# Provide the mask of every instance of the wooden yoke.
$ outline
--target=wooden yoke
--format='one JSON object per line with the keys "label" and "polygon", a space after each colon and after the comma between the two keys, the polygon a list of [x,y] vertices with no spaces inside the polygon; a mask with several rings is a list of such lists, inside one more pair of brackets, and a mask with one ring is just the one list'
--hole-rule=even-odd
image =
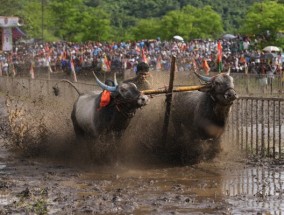
{"label": "wooden yoke", "polygon": [[[172,92],[179,92],[192,91],[199,90],[206,87],[207,86],[202,85],[198,85],[196,86],[187,86],[177,87],[173,88]],[[169,93],[168,89],[157,89],[155,90],[148,90],[140,91],[144,94],[147,95],[151,95],[160,94]]]}

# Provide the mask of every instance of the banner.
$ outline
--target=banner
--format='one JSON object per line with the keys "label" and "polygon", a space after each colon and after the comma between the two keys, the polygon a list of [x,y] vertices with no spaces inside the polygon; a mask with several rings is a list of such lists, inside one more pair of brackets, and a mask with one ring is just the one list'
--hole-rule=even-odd
{"label": "banner", "polygon": [[9,28],[3,28],[2,35],[2,50],[5,51],[11,51],[13,46],[12,45],[13,41],[12,43],[12,28],[8,27]]}

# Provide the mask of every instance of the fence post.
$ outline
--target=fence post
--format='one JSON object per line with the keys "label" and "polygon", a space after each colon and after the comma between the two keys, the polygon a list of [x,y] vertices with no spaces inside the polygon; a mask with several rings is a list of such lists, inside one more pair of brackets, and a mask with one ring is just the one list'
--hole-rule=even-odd
{"label": "fence post", "polygon": [[279,99],[278,104],[278,115],[279,127],[278,132],[279,130],[279,158],[280,160],[282,156],[281,153],[282,155],[281,146],[281,102]]}
{"label": "fence post", "polygon": [[258,137],[259,133],[258,128],[258,122],[259,124],[258,119],[258,101],[256,98],[256,155],[258,155],[259,154],[258,143],[259,138]]}
{"label": "fence post", "polygon": [[265,134],[264,127],[265,120],[264,117],[265,119],[264,110],[264,101],[262,98],[261,103],[261,111],[262,115],[261,122],[261,157],[264,157],[265,155],[264,150],[265,152],[265,147],[264,138]]}
{"label": "fence post", "polygon": [[267,153],[270,157],[270,105],[269,107],[270,102],[268,99],[267,104],[267,115],[268,119],[267,124],[268,131],[267,132],[267,138],[268,144],[267,143],[268,150],[267,148]]}
{"label": "fence post", "polygon": [[276,102],[274,99],[273,104],[273,158],[277,157],[276,156],[276,122],[275,124],[276,116]]}

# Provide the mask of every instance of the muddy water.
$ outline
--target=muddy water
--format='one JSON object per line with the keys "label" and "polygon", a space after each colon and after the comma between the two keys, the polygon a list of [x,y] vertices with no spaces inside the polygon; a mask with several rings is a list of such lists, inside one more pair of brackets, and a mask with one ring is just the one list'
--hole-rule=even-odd
{"label": "muddy water", "polygon": [[81,167],[65,162],[52,161],[48,159],[31,159],[18,157],[6,151],[2,145],[0,157],[0,214],[24,214],[28,213],[41,214],[280,214],[284,209],[284,203],[282,197],[283,190],[284,172],[281,165],[261,164],[263,166],[248,164],[242,162],[218,160],[208,163],[202,163],[190,166],[178,167],[153,166],[149,167],[135,167],[123,164],[118,164],[111,166]]}
{"label": "muddy water", "polygon": [[[234,158],[239,156],[232,156],[228,151],[235,153],[231,148],[211,162],[205,162],[189,166],[173,166],[163,162],[155,165],[147,161],[147,165],[131,163],[126,159],[113,165],[96,165],[87,157],[88,151],[76,147],[68,142],[61,148],[52,147],[46,155],[40,153],[32,158],[8,150],[4,142],[0,142],[0,214],[280,214],[284,209],[282,197],[283,190],[284,170],[281,163],[273,164],[266,162],[258,162],[248,163]],[[53,112],[44,112],[50,119],[49,133],[49,137],[53,137],[54,134],[73,133],[69,119],[69,111],[66,117],[57,110],[53,117]],[[25,112],[25,118],[32,119],[41,119],[41,117],[33,117],[36,111],[40,112],[43,108],[34,106],[32,118],[28,118],[30,112]],[[136,132],[130,139],[130,143],[137,141],[139,136],[142,132]],[[31,140],[39,144],[42,139],[35,138],[30,139],[25,136],[27,144]],[[33,121],[32,125],[42,128],[42,124]],[[128,155],[130,160],[138,154],[131,155],[123,153],[121,157]],[[79,156],[85,157],[84,162],[80,162]],[[68,130],[61,130],[66,123]],[[135,131],[133,123],[130,127]],[[53,142],[58,146],[58,141]]]}

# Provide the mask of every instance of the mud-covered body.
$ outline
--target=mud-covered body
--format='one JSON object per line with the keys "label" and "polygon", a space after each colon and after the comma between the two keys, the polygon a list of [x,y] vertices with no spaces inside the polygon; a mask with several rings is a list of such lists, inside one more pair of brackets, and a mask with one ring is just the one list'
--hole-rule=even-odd
{"label": "mud-covered body", "polygon": [[[142,94],[137,90],[136,86],[131,83],[127,84],[123,84],[118,87],[119,91],[111,93],[111,99],[109,104],[105,107],[100,107],[100,102],[102,93],[89,92],[85,94],[80,95],[74,105],[71,117],[75,131],[77,135],[86,135],[96,137],[100,135],[112,132],[120,133],[126,129],[129,124],[131,119],[134,115],[137,109],[147,104],[148,102],[148,97]],[[123,93],[120,91],[123,87]]]}
{"label": "mud-covered body", "polygon": [[210,147],[212,147],[213,154],[208,157],[214,156],[220,150],[220,138],[224,132],[229,113],[233,102],[237,97],[234,87],[233,78],[228,74],[223,73],[211,78],[205,77],[202,80],[206,82],[206,87],[199,91],[176,93],[173,98],[172,121],[175,129],[176,137],[179,139],[186,136],[187,140],[181,144],[183,149],[186,148],[187,153],[194,157],[202,153],[202,143],[210,143]]}

